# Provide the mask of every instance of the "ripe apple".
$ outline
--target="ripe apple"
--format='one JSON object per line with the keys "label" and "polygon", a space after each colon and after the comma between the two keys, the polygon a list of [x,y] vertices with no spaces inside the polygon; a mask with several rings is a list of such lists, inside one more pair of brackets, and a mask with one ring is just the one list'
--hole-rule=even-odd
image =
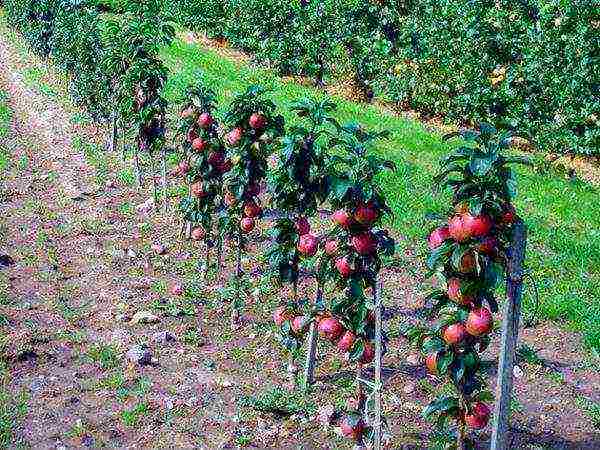
{"label": "ripe apple", "polygon": [[463,255],[460,261],[459,270],[462,273],[468,273],[472,272],[475,268],[476,266],[476,262],[475,257],[473,253],[468,252]]}
{"label": "ripe apple", "polygon": [[196,131],[192,128],[193,129],[189,129],[187,133],[187,140],[191,143],[193,143],[196,138],[197,140],[198,136],[198,135]]}
{"label": "ripe apple", "polygon": [[209,155],[207,160],[210,165],[214,167],[220,167],[224,163],[225,157],[224,152],[214,151],[209,154]]}
{"label": "ripe apple", "polygon": [[336,260],[335,265],[338,271],[342,277],[347,278],[352,274],[352,268],[346,257],[343,257]]}
{"label": "ripe apple", "polygon": [[463,223],[471,237],[482,237],[487,235],[491,230],[493,226],[493,222],[487,215],[483,215],[473,216],[469,214],[463,214]]}
{"label": "ripe apple", "polygon": [[355,221],[365,226],[369,226],[377,220],[378,216],[378,212],[376,208],[371,205],[363,204],[358,206],[354,214]]}
{"label": "ripe apple", "polygon": [[329,340],[334,341],[338,339],[343,334],[344,329],[341,323],[336,319],[332,317],[325,317],[319,321],[318,326],[318,332],[320,336]]}
{"label": "ripe apple", "polygon": [[430,353],[432,354],[428,354],[425,360],[426,367],[430,374],[434,375],[438,375],[437,364],[437,358],[438,354],[436,353]]}
{"label": "ripe apple", "polygon": [[230,171],[232,169],[233,165],[231,159],[227,159],[219,166],[217,166],[218,171],[222,174],[223,174]]}
{"label": "ripe apple", "polygon": [[344,210],[337,210],[332,216],[332,218],[335,223],[346,229],[349,228],[352,222],[350,215]]}
{"label": "ripe apple", "polygon": [[328,240],[325,244],[325,251],[327,255],[332,256],[336,254],[338,250],[338,241],[336,240]]}
{"label": "ripe apple", "polygon": [[375,251],[376,247],[376,239],[372,233],[362,233],[352,237],[351,242],[352,246],[359,254],[363,255],[367,255],[371,254]]}
{"label": "ripe apple", "polygon": [[237,199],[234,194],[229,191],[227,191],[224,195],[224,203],[228,206],[230,207],[236,204],[237,203]]}
{"label": "ripe apple", "polygon": [[516,211],[513,205],[511,204],[507,204],[504,206],[504,210],[502,214],[501,220],[502,224],[507,226],[511,225],[516,221],[517,217]]}
{"label": "ripe apple", "polygon": [[246,233],[250,233],[253,230],[255,226],[255,222],[253,218],[245,217],[241,219],[240,226],[242,230]]}
{"label": "ripe apple", "polygon": [[281,326],[282,324],[290,319],[290,315],[289,313],[284,306],[279,306],[281,307],[276,308],[273,314],[273,319],[275,323],[277,326]]}
{"label": "ripe apple", "polygon": [[256,130],[260,130],[264,129],[267,123],[267,120],[265,116],[259,113],[255,113],[251,115],[249,119],[249,123],[250,127]]}
{"label": "ripe apple", "polygon": [[297,231],[300,236],[310,233],[311,227],[309,222],[307,218],[303,216],[296,218],[295,225],[295,227]]}
{"label": "ripe apple", "polygon": [[189,172],[191,168],[189,163],[186,161],[180,161],[177,167],[177,172],[181,175],[185,175]]}
{"label": "ripe apple", "polygon": [[457,323],[450,325],[444,330],[443,335],[444,340],[450,345],[454,345],[459,344],[467,337],[467,331],[465,327],[462,323]]}
{"label": "ripe apple", "polygon": [[340,423],[340,428],[343,436],[349,439],[356,441],[360,440],[365,429],[365,425],[361,418],[352,416],[345,416]]}
{"label": "ripe apple", "polygon": [[198,226],[192,230],[191,235],[192,239],[198,241],[204,239],[206,236],[206,232],[205,230],[202,226]]}
{"label": "ripe apple", "polygon": [[450,237],[449,229],[448,226],[443,226],[436,229],[429,235],[428,242],[429,247],[432,251],[442,245],[442,243]]}
{"label": "ripe apple", "polygon": [[305,234],[300,237],[299,242],[297,248],[299,252],[305,256],[311,257],[315,255],[318,249],[318,241],[317,237],[311,234]]}
{"label": "ripe apple", "polygon": [[246,195],[252,197],[257,196],[261,193],[261,188],[259,184],[255,182],[250,184],[246,187],[245,193]]}
{"label": "ripe apple", "polygon": [[191,194],[196,197],[199,198],[203,198],[207,196],[208,192],[205,191],[203,182],[202,181],[198,181],[198,182],[192,184],[190,190],[191,188]]}
{"label": "ripe apple", "polygon": [[213,123],[213,118],[210,113],[206,112],[205,112],[201,114],[200,115],[197,121],[198,126],[203,129],[207,129],[210,128]]}
{"label": "ripe apple", "polygon": [[197,137],[192,143],[192,147],[194,151],[199,152],[203,152],[207,149],[209,145],[208,141],[207,141],[200,137]]}
{"label": "ripe apple", "polygon": [[493,318],[491,312],[486,307],[480,307],[482,308],[473,309],[469,314],[465,325],[467,332],[473,336],[481,336],[487,334],[492,330],[493,324]]}
{"label": "ripe apple", "polygon": [[191,106],[186,108],[181,111],[180,116],[185,119],[190,117],[194,114],[194,110]]}
{"label": "ripe apple", "polygon": [[307,328],[309,324],[309,320],[307,316],[297,316],[292,319],[291,323],[291,327],[292,331],[296,334],[300,334],[306,331]]}
{"label": "ripe apple", "polygon": [[364,344],[364,348],[363,353],[361,356],[360,361],[362,364],[368,364],[372,362],[375,356],[375,349],[373,345],[369,342],[365,342]]}
{"label": "ripe apple", "polygon": [[338,340],[337,347],[338,349],[343,352],[349,352],[353,346],[356,338],[355,334],[351,331],[350,332],[349,330],[344,333],[339,341]]}
{"label": "ripe apple", "polygon": [[242,129],[238,127],[239,128],[235,128],[228,133],[227,133],[226,137],[226,141],[229,146],[234,147],[238,146],[241,140],[243,135],[243,131]]}
{"label": "ripe apple", "polygon": [[475,299],[471,296],[467,295],[463,295],[461,292],[461,280],[457,278],[452,278],[448,280],[448,288],[447,293],[449,298],[453,301],[459,304],[463,305],[467,305],[471,303]]}
{"label": "ripe apple", "polygon": [[489,407],[485,403],[481,402],[477,402],[472,405],[470,414],[468,413],[464,415],[465,422],[470,428],[477,429],[483,429],[487,424],[489,420],[491,412]]}
{"label": "ripe apple", "polygon": [[257,217],[261,214],[262,211],[260,207],[256,204],[254,200],[249,200],[244,203],[244,214],[248,217],[252,218]]}

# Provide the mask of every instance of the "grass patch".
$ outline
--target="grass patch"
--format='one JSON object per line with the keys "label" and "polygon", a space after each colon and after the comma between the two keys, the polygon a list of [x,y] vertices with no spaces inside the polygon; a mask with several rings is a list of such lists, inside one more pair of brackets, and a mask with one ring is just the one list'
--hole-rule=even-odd
{"label": "grass patch", "polygon": [[[584,332],[586,345],[600,350],[600,262],[600,206],[598,189],[582,182],[565,180],[545,168],[541,161],[535,171],[520,170],[518,174],[520,190],[516,205],[526,220],[529,230],[527,266],[540,292],[540,318],[563,321],[571,325],[575,330]],[[449,144],[444,142],[441,135],[427,131],[422,124],[384,112],[374,106],[336,99],[338,105],[337,118],[342,121],[357,120],[368,127],[377,130],[391,130],[391,137],[381,148],[381,153],[395,162],[399,168],[395,174],[383,174],[380,180],[395,214],[389,225],[408,239],[399,244],[399,252],[409,247],[416,251],[416,256],[423,262],[426,252],[425,238],[429,225],[424,216],[429,210],[441,210],[448,205],[449,193],[435,195],[431,188],[439,159],[449,151]],[[258,83],[271,89],[271,98],[280,106],[288,124],[295,123],[298,119],[286,108],[294,101],[303,97],[316,99],[326,97],[322,91],[292,82],[284,82],[274,72],[267,69],[251,67],[220,56],[195,44],[189,44],[178,39],[161,55],[172,72],[166,90],[166,97],[174,103],[180,100],[187,84],[202,79],[216,90],[221,105],[225,105],[235,93],[242,91],[249,85]],[[532,283],[528,280],[525,288],[524,309],[531,312],[534,308]]]}
{"label": "grass patch", "polygon": [[[0,140],[4,138],[8,134],[9,126],[10,128],[11,112],[7,103],[7,95],[4,91],[0,90]],[[8,151],[0,141],[0,175],[2,175],[9,165],[10,159],[10,155]]]}

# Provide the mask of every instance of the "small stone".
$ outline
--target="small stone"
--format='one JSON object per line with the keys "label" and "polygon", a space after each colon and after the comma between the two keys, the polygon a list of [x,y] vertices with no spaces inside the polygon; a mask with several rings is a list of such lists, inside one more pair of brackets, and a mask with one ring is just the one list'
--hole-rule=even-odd
{"label": "small stone", "polygon": [[176,339],[175,335],[168,331],[161,331],[161,332],[154,333],[152,337],[152,341],[157,344],[166,344],[170,342],[174,342],[177,340]]}
{"label": "small stone", "polygon": [[138,205],[137,204],[136,209],[140,212],[148,212],[154,208],[155,206],[155,201],[153,197],[152,197],[148,199],[143,203]]}
{"label": "small stone", "polygon": [[82,437],[82,445],[89,448],[90,447],[94,447],[95,445],[95,440],[92,436],[86,435]]}
{"label": "small stone", "polygon": [[410,394],[414,392],[416,387],[414,383],[411,383],[409,382],[405,384],[403,388],[403,392],[406,394]]}
{"label": "small stone", "polygon": [[137,253],[132,249],[131,248],[127,249],[127,256],[130,258],[135,258],[137,257]]}
{"label": "small stone", "polygon": [[132,319],[131,318],[129,315],[128,315],[123,313],[121,314],[117,314],[115,317],[115,319],[119,322],[126,322]]}
{"label": "small stone", "polygon": [[335,413],[335,409],[333,405],[326,405],[319,408],[317,415],[317,420],[321,425],[326,426],[331,425],[333,417]]}
{"label": "small stone", "polygon": [[413,366],[417,366],[420,365],[420,355],[416,353],[414,353],[409,355],[408,355],[406,359],[407,363]]}
{"label": "small stone", "polygon": [[163,255],[165,254],[167,250],[165,246],[159,243],[153,243],[151,246],[151,250],[155,253],[159,255]]}
{"label": "small stone", "polygon": [[41,391],[46,385],[45,378],[41,376],[36,378],[31,382],[29,386],[29,390],[33,393],[37,393]]}
{"label": "small stone", "polygon": [[131,320],[132,325],[133,324],[150,324],[159,322],[159,318],[155,315],[148,311],[140,311],[135,314]]}
{"label": "small stone", "polygon": [[144,365],[150,364],[152,361],[152,354],[149,348],[145,346],[141,345],[135,345],[128,350],[126,356],[129,361],[135,364]]}
{"label": "small stone", "polygon": [[513,374],[515,378],[519,378],[523,377],[524,373],[522,369],[518,366],[514,366],[513,369]]}

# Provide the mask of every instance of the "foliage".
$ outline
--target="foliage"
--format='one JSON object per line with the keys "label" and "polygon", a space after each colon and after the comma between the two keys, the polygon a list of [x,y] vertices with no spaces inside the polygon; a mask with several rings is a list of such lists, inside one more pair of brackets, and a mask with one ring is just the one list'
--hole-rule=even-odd
{"label": "foliage", "polygon": [[340,0],[310,1],[254,0],[202,1],[177,0],[170,3],[169,9],[178,20],[192,28],[206,30],[210,35],[225,39],[238,48],[254,53],[259,61],[275,67],[283,74],[309,75],[320,82],[332,75],[351,75],[367,100],[378,94],[396,102],[400,107],[415,109],[427,115],[440,115],[454,122],[489,122],[502,129],[518,130],[535,143],[549,151],[573,153],[598,154],[600,143],[599,117],[600,87],[595,69],[600,57],[600,17],[596,3],[584,1],[538,0],[519,2],[480,0],[465,3],[457,0]]}

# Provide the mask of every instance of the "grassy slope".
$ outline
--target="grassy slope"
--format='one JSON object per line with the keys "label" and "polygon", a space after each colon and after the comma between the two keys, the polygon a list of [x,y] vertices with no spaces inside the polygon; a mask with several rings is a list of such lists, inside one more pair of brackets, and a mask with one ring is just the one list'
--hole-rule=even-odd
{"label": "grassy slope", "polygon": [[[565,320],[579,330],[585,330],[584,336],[588,345],[600,350],[600,206],[598,190],[582,183],[563,180],[552,173],[520,173],[520,194],[516,204],[530,226],[528,266],[537,283],[541,305],[541,318]],[[427,232],[424,214],[428,211],[448,204],[448,195],[433,195],[431,187],[438,160],[449,149],[439,135],[427,132],[421,124],[383,113],[375,107],[337,99],[339,108],[337,115],[341,120],[356,120],[371,128],[392,130],[392,137],[380,150],[399,165],[398,172],[381,180],[388,194],[395,212],[393,226],[409,239],[403,244],[416,248],[419,255],[424,254],[423,238]],[[320,91],[294,83],[281,81],[272,71],[252,67],[225,58],[198,46],[177,40],[170,48],[164,50],[164,57],[173,73],[167,94],[171,100],[177,100],[187,84],[200,76],[219,93],[221,104],[248,85],[258,83],[271,88],[274,101],[281,106],[288,121],[296,120],[284,107],[294,100],[307,96],[315,98],[323,95]],[[530,283],[526,288],[525,307],[531,311],[533,288]]]}

